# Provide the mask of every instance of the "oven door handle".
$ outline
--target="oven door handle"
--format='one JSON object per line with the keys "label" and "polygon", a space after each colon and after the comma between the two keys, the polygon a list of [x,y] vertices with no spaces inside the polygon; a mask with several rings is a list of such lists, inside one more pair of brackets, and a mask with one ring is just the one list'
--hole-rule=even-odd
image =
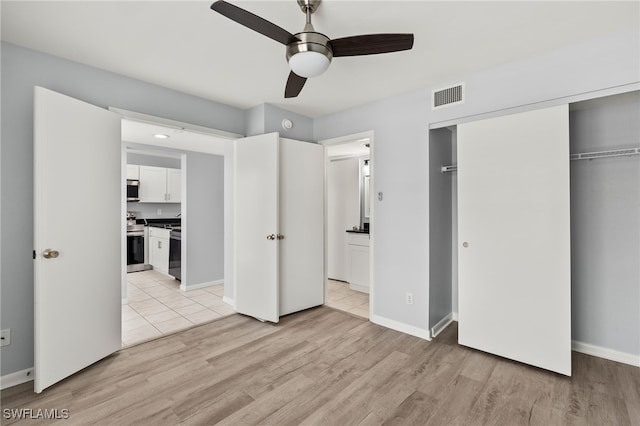
{"label": "oven door handle", "polygon": [[127,237],[133,237],[144,236],[144,231],[135,231],[131,232],[127,232]]}

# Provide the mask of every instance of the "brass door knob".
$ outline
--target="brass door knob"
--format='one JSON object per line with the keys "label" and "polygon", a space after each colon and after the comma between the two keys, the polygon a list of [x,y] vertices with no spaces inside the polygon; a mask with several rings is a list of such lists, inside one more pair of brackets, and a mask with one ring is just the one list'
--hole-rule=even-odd
{"label": "brass door knob", "polygon": [[462,243],[462,245],[464,248],[468,248],[469,247],[469,243],[465,241],[465,242]]}
{"label": "brass door knob", "polygon": [[47,259],[56,258],[59,256],[59,251],[51,249],[45,249],[43,252],[43,257]]}

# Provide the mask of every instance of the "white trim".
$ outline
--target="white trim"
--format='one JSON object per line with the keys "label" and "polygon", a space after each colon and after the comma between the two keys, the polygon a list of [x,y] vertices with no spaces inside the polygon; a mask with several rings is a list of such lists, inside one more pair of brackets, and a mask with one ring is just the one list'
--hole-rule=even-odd
{"label": "white trim", "polygon": [[429,330],[417,327],[383,317],[376,315],[370,315],[370,321],[376,324],[407,334],[427,340],[432,340],[429,334]]}
{"label": "white trim", "polygon": [[452,317],[452,320],[458,322],[459,320],[459,313],[457,312],[453,312],[451,313]]}
{"label": "white trim", "polygon": [[122,299],[122,305],[125,305],[129,303],[128,301],[128,297],[126,297]]}
{"label": "white trim", "polygon": [[445,127],[457,125],[473,121],[534,110],[538,109],[583,101],[613,95],[640,90],[640,83],[631,83],[628,84],[571,95],[548,100],[534,102],[527,104],[517,105],[492,111],[473,114],[466,116],[458,117],[436,122],[429,123],[429,130],[439,129]]}
{"label": "white trim", "polygon": [[223,302],[224,302],[235,308],[235,300],[226,296],[223,296]]}
{"label": "white trim", "polygon": [[[364,132],[327,139],[318,141],[317,143],[325,146],[351,142],[360,139],[369,139],[370,149],[369,157],[370,165],[370,189],[375,188],[375,154],[374,131],[370,130]],[[375,275],[374,271],[375,225],[375,202],[370,203],[370,215],[369,222],[370,226],[369,241],[369,315],[370,318],[375,318],[374,312],[375,308]],[[328,200],[326,180],[325,181],[325,231],[327,228],[327,198]],[[326,154],[328,150],[325,150],[325,156],[326,160],[325,167],[325,179],[327,179],[327,167],[329,160]],[[326,254],[328,242],[325,239],[325,259],[329,259]],[[428,330],[425,337],[429,340]],[[325,295],[327,294],[325,284]],[[325,265],[325,270],[329,266]],[[423,337],[419,333],[418,337]],[[383,318],[382,321],[387,320]]]}
{"label": "white trim", "polygon": [[640,367],[640,356],[622,352],[611,349],[593,345],[573,340],[571,346],[573,351],[602,358],[613,361],[631,365],[636,367]]}
{"label": "white trim", "polygon": [[0,390],[2,390],[24,383],[34,380],[34,368],[33,367],[5,375],[0,378]]}
{"label": "white trim", "polygon": [[187,292],[193,290],[205,288],[225,283],[223,279],[207,282],[186,286],[182,283],[180,286],[180,290]]}
{"label": "white trim", "polygon": [[227,139],[235,139],[243,137],[243,135],[206,127],[193,124],[170,119],[146,114],[113,107],[108,107],[109,110],[114,112],[126,119],[150,124],[161,125],[171,128],[191,131],[197,133],[221,137]]}
{"label": "white trim", "polygon": [[438,322],[435,326],[431,328],[431,338],[434,338],[444,330],[447,326],[453,322],[453,313],[450,313],[447,315]]}

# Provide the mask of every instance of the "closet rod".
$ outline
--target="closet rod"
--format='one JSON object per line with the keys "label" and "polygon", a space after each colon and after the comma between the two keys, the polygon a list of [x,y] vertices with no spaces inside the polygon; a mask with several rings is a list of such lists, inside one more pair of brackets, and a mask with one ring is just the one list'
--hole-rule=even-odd
{"label": "closet rod", "polygon": [[[578,160],[590,160],[602,158],[625,156],[640,155],[640,148],[630,148],[626,149],[612,150],[583,153],[569,155],[571,161]],[[457,172],[457,165],[446,165],[441,167],[441,173],[452,172]]]}

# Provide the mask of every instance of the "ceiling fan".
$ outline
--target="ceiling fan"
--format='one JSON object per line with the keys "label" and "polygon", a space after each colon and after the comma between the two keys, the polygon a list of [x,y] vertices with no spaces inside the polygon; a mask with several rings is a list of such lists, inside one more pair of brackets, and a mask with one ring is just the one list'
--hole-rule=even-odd
{"label": "ceiling fan", "polygon": [[296,0],[306,17],[306,24],[302,32],[293,34],[274,24],[254,14],[225,1],[220,0],[211,4],[211,9],[234,21],[285,45],[287,60],[291,69],[285,88],[285,98],[292,98],[298,96],[308,78],[322,74],[328,67],[333,57],[355,56],[377,54],[408,50],[412,48],[414,39],[413,34],[374,34],[353,36],[335,39],[330,39],[323,34],[316,32],[311,23],[311,16],[317,9],[322,0]]}

